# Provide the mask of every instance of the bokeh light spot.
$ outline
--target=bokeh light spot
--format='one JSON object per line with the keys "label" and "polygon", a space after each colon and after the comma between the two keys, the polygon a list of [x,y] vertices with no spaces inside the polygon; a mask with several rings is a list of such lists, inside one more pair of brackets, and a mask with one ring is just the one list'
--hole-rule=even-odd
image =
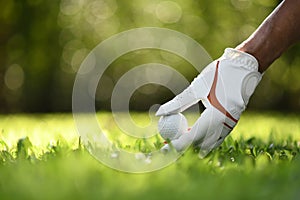
{"label": "bokeh light spot", "polygon": [[156,6],[156,16],[161,22],[166,23],[174,23],[178,22],[181,18],[182,14],[182,10],[180,6],[176,3],[172,1],[163,1]]}
{"label": "bokeh light spot", "polygon": [[101,1],[99,0],[97,1],[93,1],[89,3],[87,8],[85,11],[85,18],[88,23],[93,24],[97,24],[102,21],[111,17],[114,15],[118,7],[118,6],[114,0],[105,1]]}
{"label": "bokeh light spot", "polygon": [[72,68],[75,72],[77,72],[80,66],[80,65],[85,58],[89,52],[89,50],[85,48],[81,49],[80,49],[76,51],[73,55],[71,62]]}
{"label": "bokeh light spot", "polygon": [[24,72],[22,68],[17,64],[13,64],[7,69],[5,73],[4,80],[6,87],[12,90],[16,90],[20,88],[23,85],[24,81]]}
{"label": "bokeh light spot", "polygon": [[239,10],[243,10],[249,8],[251,6],[252,2],[253,1],[245,0],[231,0],[232,5],[237,9]]}
{"label": "bokeh light spot", "polygon": [[61,13],[65,14],[66,15],[74,15],[78,12],[79,12],[83,4],[83,0],[62,0],[60,4],[60,9]]}

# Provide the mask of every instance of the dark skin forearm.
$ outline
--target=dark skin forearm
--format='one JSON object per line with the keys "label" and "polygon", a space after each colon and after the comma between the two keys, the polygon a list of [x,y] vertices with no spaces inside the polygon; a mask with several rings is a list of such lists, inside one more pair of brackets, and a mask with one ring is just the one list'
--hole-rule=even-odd
{"label": "dark skin forearm", "polygon": [[259,66],[259,71],[263,72],[288,48],[295,43],[300,40],[300,0],[285,0],[271,13],[251,36],[237,47],[238,50],[246,52],[254,56],[258,60]]}

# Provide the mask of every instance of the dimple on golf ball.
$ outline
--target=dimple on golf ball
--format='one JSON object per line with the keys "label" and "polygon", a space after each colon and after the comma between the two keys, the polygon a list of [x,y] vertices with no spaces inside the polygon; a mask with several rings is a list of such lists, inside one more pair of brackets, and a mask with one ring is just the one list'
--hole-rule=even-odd
{"label": "dimple on golf ball", "polygon": [[163,139],[168,140],[173,140],[178,138],[185,132],[187,132],[188,128],[188,124],[187,120],[183,114],[179,113],[178,113],[176,114],[175,114],[163,116],[159,119],[158,126],[158,131]]}

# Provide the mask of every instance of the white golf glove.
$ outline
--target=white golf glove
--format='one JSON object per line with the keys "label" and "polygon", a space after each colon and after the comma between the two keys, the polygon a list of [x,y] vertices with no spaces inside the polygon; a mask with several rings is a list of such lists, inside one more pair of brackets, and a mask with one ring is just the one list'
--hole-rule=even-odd
{"label": "white golf glove", "polygon": [[237,123],[241,114],[245,109],[250,97],[253,93],[256,87],[262,78],[262,74],[258,72],[258,61],[251,55],[231,48],[227,48],[222,56],[208,65],[193,81],[185,90],[170,101],[160,106],[155,116],[167,115],[181,112],[197,103],[200,99],[206,108],[189,132],[189,133],[181,135],[178,139],[171,141],[171,144],[166,144],[161,150],[164,152],[169,150],[172,145],[178,152],[186,149],[189,145],[193,143],[199,147],[201,151],[208,152],[217,147],[223,142],[226,136],[230,133]]}

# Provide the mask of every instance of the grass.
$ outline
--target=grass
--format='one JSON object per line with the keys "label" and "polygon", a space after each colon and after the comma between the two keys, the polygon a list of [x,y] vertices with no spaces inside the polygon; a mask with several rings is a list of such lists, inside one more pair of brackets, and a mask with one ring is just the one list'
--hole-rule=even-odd
{"label": "grass", "polygon": [[[144,174],[130,174],[117,171],[109,168],[96,161],[82,146],[79,141],[71,114],[27,115],[0,115],[0,199],[7,199],[184,199],[278,199],[298,199],[300,193],[299,189],[300,181],[300,116],[293,114],[265,113],[261,114],[246,112],[235,129],[225,141],[220,148],[212,152],[205,159],[200,159],[194,150],[190,149],[175,163],[161,170]],[[110,131],[112,138],[119,138],[119,143],[127,143],[126,148],[137,149],[142,149],[145,143],[120,139],[120,131],[116,129],[108,113],[99,113],[98,117],[104,124],[106,130]],[[135,113],[133,117],[143,122],[148,116],[144,113]],[[192,121],[197,117],[192,115],[187,117]],[[160,142],[157,136],[153,142]],[[150,147],[156,149],[157,144]]]}

